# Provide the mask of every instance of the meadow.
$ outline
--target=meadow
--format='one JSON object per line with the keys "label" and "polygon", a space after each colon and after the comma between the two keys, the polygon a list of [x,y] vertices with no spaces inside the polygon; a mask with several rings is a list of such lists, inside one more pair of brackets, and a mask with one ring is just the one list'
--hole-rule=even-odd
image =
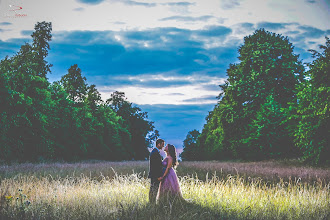
{"label": "meadow", "polygon": [[160,204],[150,204],[148,200],[149,182],[147,178],[148,166],[148,161],[111,162],[101,161],[87,161],[75,163],[51,163],[35,164],[29,163],[5,165],[0,165],[0,219],[330,219],[330,169],[326,167],[320,168],[308,167],[292,162],[278,162],[274,161],[262,162],[218,162],[214,161],[202,162],[181,162],[177,169],[183,195],[186,201],[176,201]]}

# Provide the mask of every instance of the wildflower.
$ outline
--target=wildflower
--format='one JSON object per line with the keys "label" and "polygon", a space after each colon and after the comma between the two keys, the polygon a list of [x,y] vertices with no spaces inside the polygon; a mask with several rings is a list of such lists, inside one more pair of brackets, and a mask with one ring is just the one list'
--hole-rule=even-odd
{"label": "wildflower", "polygon": [[31,202],[27,200],[26,202],[25,200],[25,203],[27,206],[31,204]]}
{"label": "wildflower", "polygon": [[12,196],[5,196],[5,198],[8,200],[10,200],[14,197]]}

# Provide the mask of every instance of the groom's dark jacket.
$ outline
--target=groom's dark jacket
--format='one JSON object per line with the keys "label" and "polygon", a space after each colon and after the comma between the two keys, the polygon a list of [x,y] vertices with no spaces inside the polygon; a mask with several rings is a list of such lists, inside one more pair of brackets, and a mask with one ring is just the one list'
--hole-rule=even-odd
{"label": "groom's dark jacket", "polygon": [[148,178],[154,179],[154,180],[162,176],[163,173],[162,168],[162,158],[159,152],[155,147],[151,152],[150,154],[149,161],[149,173]]}

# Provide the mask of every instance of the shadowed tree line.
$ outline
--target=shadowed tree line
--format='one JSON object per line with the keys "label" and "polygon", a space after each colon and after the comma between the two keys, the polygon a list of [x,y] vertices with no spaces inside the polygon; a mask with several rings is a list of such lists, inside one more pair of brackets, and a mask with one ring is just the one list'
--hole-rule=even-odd
{"label": "shadowed tree line", "polygon": [[330,93],[329,77],[330,57],[330,40],[326,36],[326,45],[319,46],[322,52],[311,50],[314,61],[305,65],[306,69],[297,55],[292,52],[294,48],[287,38],[280,35],[259,29],[249,36],[245,36],[243,45],[238,48],[240,62],[230,65],[227,71],[228,80],[221,86],[221,92],[218,97],[219,101],[206,118],[206,122],[201,133],[196,130],[190,131],[184,141],[184,149],[181,157],[185,160],[210,160],[235,159],[256,160],[286,158],[301,158],[312,164],[329,164],[330,160],[328,156],[330,151],[329,113]]}
{"label": "shadowed tree line", "polygon": [[49,159],[57,159],[68,160],[77,159],[144,160],[149,154],[148,148],[153,140],[160,136],[153,126],[153,122],[149,121],[147,113],[130,103],[122,92],[114,92],[106,102],[102,101],[101,96],[94,85],[88,85],[77,64],[71,66],[66,75],[62,76],[61,80],[51,83],[46,79],[52,65],[45,60],[47,56],[51,39],[52,24],[45,22],[38,22],[32,35],[33,40],[32,44],[24,44],[16,55],[1,60],[0,67],[0,160],[35,161]]}

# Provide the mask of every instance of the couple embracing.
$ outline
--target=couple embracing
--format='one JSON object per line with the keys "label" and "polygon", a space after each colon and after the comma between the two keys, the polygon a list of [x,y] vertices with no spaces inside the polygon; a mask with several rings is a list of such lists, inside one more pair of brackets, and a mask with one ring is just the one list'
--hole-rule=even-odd
{"label": "couple embracing", "polygon": [[156,142],[156,147],[151,151],[149,161],[149,176],[148,176],[151,180],[149,195],[149,202],[153,203],[171,198],[173,199],[177,198],[179,199],[183,199],[182,194],[177,176],[175,170],[174,170],[178,164],[176,150],[174,146],[170,144],[167,144],[164,150],[166,153],[166,157],[163,161],[160,154],[160,150],[164,149],[165,141],[159,138]]}

